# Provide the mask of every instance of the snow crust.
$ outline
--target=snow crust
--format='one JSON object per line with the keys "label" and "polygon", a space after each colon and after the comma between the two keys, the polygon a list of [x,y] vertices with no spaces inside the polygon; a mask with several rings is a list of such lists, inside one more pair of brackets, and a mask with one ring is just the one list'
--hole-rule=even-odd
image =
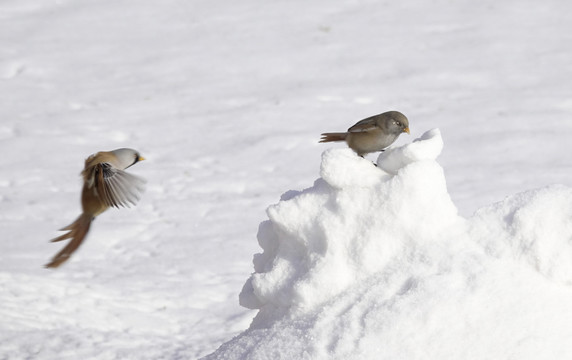
{"label": "snow crust", "polygon": [[563,359],[572,357],[569,340],[572,336],[572,228],[572,188],[553,186],[518,194],[480,210],[471,218],[461,218],[448,193],[443,170],[436,160],[444,145],[439,130],[434,128],[410,144],[388,150],[378,157],[377,166],[346,149],[333,149],[323,152],[320,178],[307,190],[285,193],[280,202],[267,208],[268,220],[260,224],[257,241],[264,252],[254,255],[254,272],[245,284],[240,295],[240,305],[259,311],[248,329],[204,359],[324,359]]}

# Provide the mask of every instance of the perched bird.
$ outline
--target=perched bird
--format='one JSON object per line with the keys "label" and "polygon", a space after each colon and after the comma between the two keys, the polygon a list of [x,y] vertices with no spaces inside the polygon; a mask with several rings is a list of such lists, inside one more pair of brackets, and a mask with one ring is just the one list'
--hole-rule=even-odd
{"label": "perched bird", "polygon": [[54,242],[71,239],[69,243],[45,266],[49,268],[56,268],[69,259],[82,243],[88,232],[91,224],[95,217],[102,213],[110,207],[122,207],[136,204],[140,194],[143,190],[144,180],[134,175],[128,173],[124,170],[144,159],[135,149],[122,148],[107,152],[99,152],[88,157],[85,162],[85,166],[81,174],[83,178],[83,188],[81,197],[82,213],[74,222],[60,230],[68,232],[52,240]]}
{"label": "perched bird", "polygon": [[343,141],[360,156],[373,152],[382,151],[393,143],[402,132],[410,133],[408,120],[405,115],[397,111],[390,111],[369,117],[358,122],[350,128],[344,133],[325,133],[321,134],[320,143],[328,142]]}

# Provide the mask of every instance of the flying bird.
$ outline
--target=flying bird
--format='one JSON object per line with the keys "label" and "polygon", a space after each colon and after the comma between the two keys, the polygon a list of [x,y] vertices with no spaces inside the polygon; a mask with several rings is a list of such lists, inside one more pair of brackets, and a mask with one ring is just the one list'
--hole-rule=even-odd
{"label": "flying bird", "polygon": [[82,214],[71,224],[60,230],[68,232],[50,241],[57,242],[70,239],[69,243],[46,264],[46,268],[56,268],[68,260],[73,253],[79,248],[86,236],[95,217],[112,207],[127,207],[131,204],[135,205],[144,189],[145,180],[125,171],[129,167],[144,159],[136,150],[125,148],[99,152],[88,157],[85,161],[85,166],[81,174],[83,178],[83,187],[81,196]]}
{"label": "flying bird", "polygon": [[321,134],[320,143],[341,141],[345,141],[351,149],[353,149],[360,157],[372,152],[382,151],[396,141],[399,135],[404,132],[410,134],[409,122],[406,116],[400,112],[396,111],[390,111],[369,117],[358,122],[343,133],[325,133]]}

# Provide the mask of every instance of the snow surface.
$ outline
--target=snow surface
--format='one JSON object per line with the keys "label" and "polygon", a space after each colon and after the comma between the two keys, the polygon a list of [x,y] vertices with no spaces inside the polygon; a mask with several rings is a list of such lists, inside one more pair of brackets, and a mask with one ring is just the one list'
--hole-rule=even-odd
{"label": "snow surface", "polygon": [[[193,359],[215,354],[238,354],[260,338],[259,355],[274,342],[277,350],[297,333],[299,346],[288,345],[293,353],[314,336],[308,355],[369,352],[418,356],[419,348],[443,358],[465,351],[466,357],[507,358],[567,358],[564,337],[569,336],[570,256],[569,193],[572,145],[572,41],[571,4],[560,1],[358,1],[268,2],[254,1],[3,0],[0,4],[0,156],[0,359]],[[395,147],[409,143],[429,129],[439,128],[445,145],[431,176],[423,174],[412,187],[422,189],[424,180],[438,182],[437,172],[444,171],[448,190],[433,195],[452,198],[448,211],[459,208],[458,237],[446,223],[448,237],[428,243],[430,235],[385,243],[362,242],[336,251],[353,251],[365,259],[331,257],[352,270],[320,293],[292,273],[275,271],[278,282],[258,282],[261,297],[242,295],[240,301],[261,311],[241,308],[238,295],[252,271],[252,254],[256,254],[257,278],[271,257],[270,249],[260,250],[255,234],[267,207],[283,196],[284,202],[270,208],[287,223],[304,217],[284,214],[320,175],[312,189],[347,191],[362,197],[389,180],[399,187],[400,169],[410,171],[426,160],[388,152],[379,169],[353,156],[343,145],[317,144],[321,132],[344,130],[362,118],[391,109],[402,111],[410,118],[412,136],[401,136]],[[64,267],[52,272],[42,267],[62,246],[47,242],[79,214],[80,170],[88,154],[121,147],[137,148],[148,160],[129,169],[147,180],[147,190],[137,208],[108,211],[96,220],[85,244]],[[411,256],[377,263],[372,250]],[[368,278],[351,286],[352,300],[342,287],[353,275]],[[311,253],[294,248],[309,261],[319,262],[319,242]],[[350,204],[346,215],[349,222],[360,210],[360,204]],[[365,329],[379,332],[365,335],[358,345],[354,335]],[[321,281],[320,273],[310,272],[306,281]],[[432,157],[435,145],[416,153]],[[462,349],[466,337],[474,337],[473,347]],[[389,271],[391,262],[409,267]],[[259,234],[272,229],[263,221]],[[393,224],[403,236],[405,224]],[[309,299],[302,290],[318,294]],[[319,305],[329,292],[334,297]],[[450,346],[435,348],[447,339]]]}
{"label": "snow surface", "polygon": [[[260,309],[249,329],[221,347],[208,359],[572,359],[572,306],[572,228],[572,189],[562,186],[551,187],[519,194],[493,206],[481,209],[476,216],[466,219],[458,215],[447,191],[443,170],[435,160],[444,145],[437,129],[423,135],[418,141],[380,155],[377,167],[346,149],[329,150],[323,155],[321,177],[312,187],[281,201],[268,209],[269,220],[261,224],[257,240],[264,251],[253,258],[255,271],[243,288],[240,298],[242,306]],[[383,171],[389,163],[395,176]]]}

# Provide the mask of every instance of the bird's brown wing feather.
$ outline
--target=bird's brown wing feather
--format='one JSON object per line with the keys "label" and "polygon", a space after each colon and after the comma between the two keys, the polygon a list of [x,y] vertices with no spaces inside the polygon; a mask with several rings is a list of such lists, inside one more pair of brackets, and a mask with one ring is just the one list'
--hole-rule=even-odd
{"label": "bird's brown wing feather", "polygon": [[377,126],[375,119],[369,118],[360,121],[348,129],[348,132],[365,132],[370,131],[376,128]]}

